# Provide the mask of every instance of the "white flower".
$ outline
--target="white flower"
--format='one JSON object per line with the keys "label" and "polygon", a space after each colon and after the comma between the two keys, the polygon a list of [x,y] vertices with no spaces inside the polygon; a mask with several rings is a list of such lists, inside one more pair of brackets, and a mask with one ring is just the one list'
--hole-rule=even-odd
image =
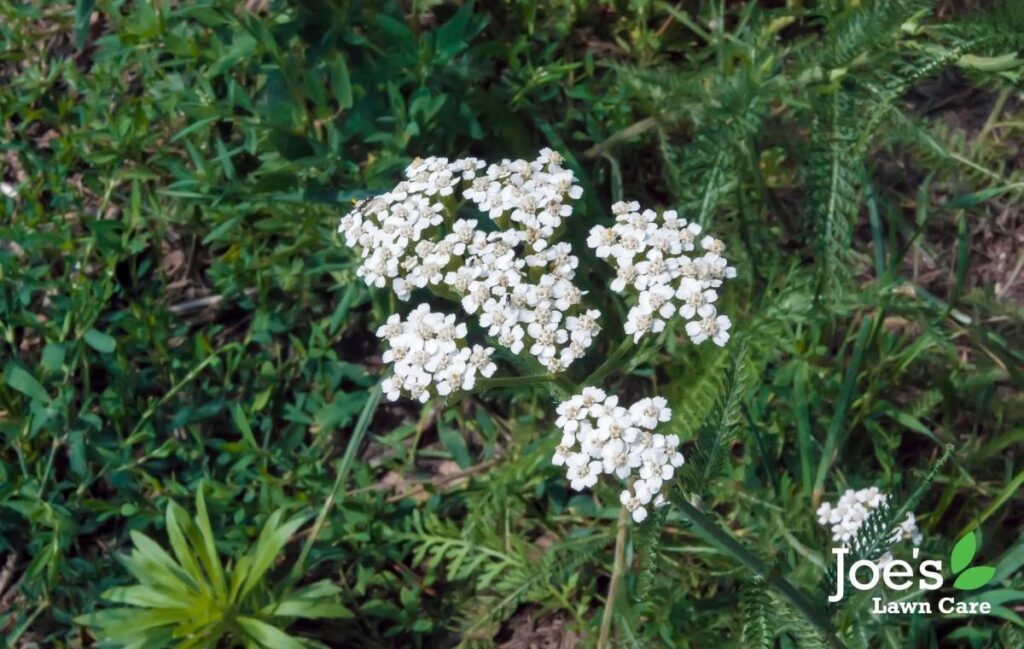
{"label": "white flower", "polygon": [[475,345],[471,348],[460,344],[467,334],[467,324],[457,321],[455,315],[432,312],[427,304],[420,304],[403,320],[396,313],[390,316],[384,325],[378,328],[377,335],[387,342],[388,346],[382,357],[383,361],[393,365],[394,374],[382,383],[382,388],[389,400],[397,400],[403,393],[424,403],[433,395],[447,396],[461,390],[468,390],[474,387],[477,375],[492,376],[497,367],[490,359],[494,348]]}
{"label": "white flower", "polygon": [[668,422],[671,418],[671,410],[667,406],[667,400],[661,396],[657,397],[641,399],[630,406],[629,411],[637,426],[651,430],[655,428],[659,422]]}
{"label": "white flower", "polygon": [[[847,489],[835,504],[826,502],[821,504],[816,512],[819,524],[830,528],[833,540],[844,547],[848,547],[871,512],[888,500],[888,496],[875,487],[869,487],[859,490]],[[906,519],[892,530],[889,542],[893,544],[903,541],[910,541],[915,545],[920,545],[923,539],[916,523],[916,519],[913,513],[908,513]],[[887,552],[876,563],[882,568],[893,560],[893,555]]]}
{"label": "white flower", "polygon": [[394,401],[398,400],[401,395],[401,385],[395,377],[389,377],[381,382],[382,390],[389,400]]}
{"label": "white flower", "polygon": [[556,466],[561,466],[566,464],[567,460],[572,453],[572,449],[576,442],[576,438],[574,435],[566,433],[563,437],[560,444],[556,448],[555,453],[552,458],[552,463]]}
{"label": "white flower", "polygon": [[524,346],[523,340],[524,330],[521,326],[516,325],[515,327],[505,330],[498,339],[499,344],[507,348],[514,354],[519,354],[522,350]]}
{"label": "white flower", "polygon": [[634,342],[638,342],[643,335],[648,332],[657,333],[665,329],[665,321],[657,318],[651,310],[643,305],[633,307],[627,315],[627,321],[624,327],[625,334],[634,336]]}
{"label": "white flower", "polygon": [[820,525],[826,525],[832,522],[837,522],[832,520],[832,504],[825,502],[821,504],[816,513],[818,517],[818,521]]}
{"label": "white flower", "polygon": [[595,486],[599,474],[607,474],[624,481],[631,480],[632,490],[623,491],[622,502],[637,523],[647,516],[645,505],[653,501],[657,507],[666,503],[661,491],[685,460],[678,450],[679,440],[676,435],[664,435],[650,432],[659,424],[670,421],[671,412],[666,399],[659,397],[641,399],[627,408],[619,405],[619,398],[595,387],[586,387],[580,393],[558,404],[556,425],[562,430],[562,438],[552,457],[552,464],[567,467],[567,478],[575,490]]}
{"label": "white flower", "polygon": [[659,215],[652,210],[642,210],[637,202],[618,202],[611,207],[616,221],[612,227],[598,226],[591,228],[587,242],[599,258],[605,259],[616,268],[616,276],[610,284],[611,291],[622,293],[637,291],[637,301],[628,314],[623,330],[637,341],[648,333],[658,333],[664,329],[668,321],[677,314],[686,320],[695,321],[687,324],[687,333],[695,344],[710,340],[722,346],[728,341],[729,319],[716,314],[713,305],[719,296],[715,290],[726,280],[736,276],[736,272],[723,257],[725,246],[720,240],[706,235],[699,240],[704,255],[694,256],[697,241],[701,234],[700,226],[682,219],[675,211],[667,210]]}
{"label": "white flower", "polygon": [[596,256],[600,258],[606,258],[611,254],[612,248],[616,245],[618,238],[614,230],[603,226],[597,225],[592,228],[586,242],[589,247],[595,250]]}
{"label": "white flower", "polygon": [[568,466],[567,475],[572,489],[578,491],[593,487],[597,482],[599,476],[602,470],[602,466],[601,462],[595,461],[588,461],[588,457],[582,454],[576,454],[568,457],[566,463]]}
{"label": "white flower", "polygon": [[[408,300],[415,290],[443,284],[458,297],[466,314],[477,318],[490,337],[516,354],[528,349],[550,372],[562,371],[585,354],[598,331],[599,312],[581,308],[584,293],[573,281],[579,262],[568,243],[551,240],[565,218],[573,215],[572,202],[582,197],[582,190],[558,153],[545,149],[533,160],[506,160],[490,165],[474,158],[450,161],[439,156],[416,160],[405,170],[405,179],[389,192],[360,204],[342,219],[340,229],[348,245],[359,249],[363,260],[356,273],[372,286],[392,288],[401,300]],[[496,224],[499,229],[479,228],[479,219],[457,219],[442,236],[446,208],[441,198],[460,194]],[[549,323],[559,323],[573,317],[571,329],[549,327]]]}
{"label": "white flower", "polygon": [[569,334],[571,340],[579,343],[585,348],[589,346],[600,330],[600,326],[598,320],[600,316],[600,312],[594,309],[590,309],[580,316],[569,316],[566,320],[566,328]]}
{"label": "white flower", "polygon": [[631,473],[633,469],[639,467],[641,463],[641,459],[638,455],[631,453],[628,445],[620,437],[608,441],[601,450],[604,473],[614,474],[621,479],[627,478]]}
{"label": "white flower", "polygon": [[686,333],[696,345],[710,338],[717,346],[724,346],[729,338],[728,330],[731,328],[731,322],[727,316],[715,316],[713,310],[710,314],[699,321],[691,321],[686,324]]}
{"label": "white flower", "polygon": [[469,285],[467,294],[462,298],[461,303],[464,310],[467,314],[474,314],[483,304],[489,300],[490,294],[489,288],[485,282],[476,281]]}
{"label": "white flower", "polygon": [[916,517],[912,512],[908,512],[907,517],[898,527],[894,529],[893,534],[890,540],[894,543],[901,541],[910,541],[915,545],[920,545],[924,537],[920,532],[916,522]]}
{"label": "white flower", "polygon": [[640,307],[653,315],[656,314],[662,318],[670,318],[676,311],[676,307],[671,301],[676,292],[670,287],[666,285],[655,285],[648,289],[641,292],[639,302]]}
{"label": "white flower", "polygon": [[530,349],[530,353],[537,357],[543,364],[548,365],[555,355],[557,350],[557,345],[566,342],[568,334],[564,329],[560,329],[557,323],[548,321],[545,325],[534,321],[527,328],[527,333],[534,338],[534,342]]}
{"label": "white flower", "polygon": [[620,503],[630,512],[634,522],[639,523],[643,522],[647,516],[647,512],[644,505],[651,500],[651,495],[641,482],[634,485],[635,494],[626,489],[620,493]]}
{"label": "white flower", "polygon": [[692,277],[684,277],[680,283],[675,295],[682,303],[678,311],[684,318],[691,319],[699,314],[702,318],[714,313],[714,308],[710,306],[717,300],[718,295],[714,290],[704,289],[702,284]]}
{"label": "white flower", "polygon": [[496,370],[496,364],[489,359],[494,352],[493,348],[486,348],[479,345],[474,345],[469,358],[468,364],[471,369],[485,377],[491,377]]}
{"label": "white flower", "polygon": [[618,264],[616,277],[612,282],[610,286],[611,290],[618,293],[624,292],[627,286],[635,286],[638,275],[635,267],[631,264]]}

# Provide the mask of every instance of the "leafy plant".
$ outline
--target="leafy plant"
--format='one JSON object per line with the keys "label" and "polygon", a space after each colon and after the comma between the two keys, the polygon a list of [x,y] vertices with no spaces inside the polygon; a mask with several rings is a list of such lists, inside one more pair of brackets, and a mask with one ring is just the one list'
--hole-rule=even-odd
{"label": "leafy plant", "polygon": [[[90,645],[103,628],[72,624],[77,615],[120,608],[121,629],[160,608],[97,600],[129,579],[116,558],[139,529],[165,547],[170,563],[136,560],[214,600],[217,587],[184,529],[200,525],[178,508],[174,517],[203,578],[195,584],[170,542],[165,501],[190,499],[202,482],[225,587],[258,543],[253,524],[285,510],[312,522],[303,551],[287,542],[243,603],[246,614],[306,644],[384,648],[592,643],[607,619],[606,643],[624,646],[731,646],[770,641],[779,647],[1024,646],[1021,636],[1024,403],[1024,270],[1019,268],[1024,182],[1021,159],[1024,4],[1016,0],[814,0],[763,2],[616,0],[249,1],[139,2],[0,2],[0,636],[0,646],[66,648]],[[665,334],[632,358],[602,337],[578,375],[602,368],[601,381],[626,397],[666,395],[685,460],[672,493],[677,502],[618,534],[619,500],[606,489],[573,494],[549,463],[555,438],[550,387],[511,382],[429,404],[380,401],[382,368],[375,330],[396,309],[387,293],[366,288],[335,230],[354,202],[391,186],[410,160],[435,153],[492,160],[530,156],[544,146],[559,150],[586,193],[561,236],[588,267],[586,233],[618,199],[674,210],[720,236],[740,273],[721,301],[745,360]],[[992,603],[991,616],[871,616],[860,602],[824,609],[829,554],[813,518],[816,505],[847,488],[876,483],[896,495],[912,491],[916,468],[934,465],[948,444],[954,450],[915,504],[923,557],[947,559],[949,542],[976,528],[996,569],[988,585],[956,599]],[[323,601],[354,613],[341,621],[264,615],[265,607],[329,580]],[[608,330],[620,332],[628,311],[603,272],[579,273]],[[237,627],[221,635],[221,644],[257,641]]]}
{"label": "leafy plant", "polygon": [[101,640],[128,648],[190,647],[235,646],[292,649],[308,646],[306,642],[284,631],[295,619],[339,619],[352,617],[352,613],[335,600],[341,589],[326,579],[292,590],[290,581],[268,582],[282,550],[305,521],[302,517],[284,521],[281,509],[269,515],[254,545],[237,560],[221,563],[201,487],[196,495],[196,516],[191,520],[183,508],[172,502],[167,505],[165,521],[173,556],[147,536],[134,530],[131,535],[135,547],[130,555],[118,558],[139,584],[108,589],[102,596],[104,600],[124,607],[108,608],[76,618],[77,623],[93,627]]}

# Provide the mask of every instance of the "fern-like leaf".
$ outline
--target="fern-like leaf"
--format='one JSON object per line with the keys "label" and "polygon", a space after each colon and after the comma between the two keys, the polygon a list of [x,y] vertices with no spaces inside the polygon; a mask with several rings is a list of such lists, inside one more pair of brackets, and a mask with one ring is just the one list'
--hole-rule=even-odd
{"label": "fern-like leaf", "polygon": [[772,619],[774,614],[771,598],[762,584],[750,584],[743,587],[740,598],[740,608],[742,624],[740,648],[749,649],[770,649],[774,644],[775,631]]}
{"label": "fern-like leaf", "polygon": [[843,287],[851,277],[850,248],[853,226],[859,209],[858,189],[862,175],[861,162],[854,153],[855,132],[850,124],[853,108],[847,96],[839,89],[820,102],[813,125],[811,161],[806,173],[810,199],[808,204],[812,229],[816,234],[819,293],[841,294]]}
{"label": "fern-like leaf", "polygon": [[859,57],[882,45],[891,43],[893,34],[905,23],[917,14],[928,12],[934,3],[930,0],[869,0],[860,5],[834,15],[830,18],[825,43],[823,65],[828,68],[837,68],[846,66]]}
{"label": "fern-like leaf", "polygon": [[690,462],[691,470],[687,474],[688,489],[693,493],[703,496],[712,482],[724,472],[729,451],[736,440],[736,432],[741,416],[741,405],[749,380],[747,369],[745,346],[736,351],[732,365],[725,379],[726,391],[698,434]]}
{"label": "fern-like leaf", "polygon": [[773,596],[774,608],[780,620],[780,631],[785,631],[792,637],[799,649],[831,649],[828,642],[821,632],[787,603]]}

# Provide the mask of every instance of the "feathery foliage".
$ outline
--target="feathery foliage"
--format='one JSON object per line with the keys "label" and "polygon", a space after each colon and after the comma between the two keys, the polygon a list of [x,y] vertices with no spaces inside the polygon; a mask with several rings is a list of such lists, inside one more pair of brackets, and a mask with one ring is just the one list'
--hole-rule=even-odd
{"label": "feathery foliage", "polygon": [[[154,582],[226,605],[201,558],[213,557],[227,584],[261,553],[266,569],[234,611],[223,614],[190,641],[290,646],[275,630],[312,647],[588,645],[599,636],[612,575],[619,485],[574,493],[549,461],[557,439],[551,383],[494,387],[442,403],[376,402],[382,369],[376,327],[405,306],[358,280],[355,259],[336,239],[337,218],[357,200],[384,190],[418,156],[521,158],[549,145],[565,155],[586,193],[562,234],[581,258],[578,277],[603,314],[601,335],[560,389],[605,365],[599,386],[627,401],[656,394],[667,397],[686,462],[678,476],[689,496],[629,528],[608,644],[635,647],[763,644],[768,629],[779,647],[1018,646],[1024,425],[1024,273],[1021,269],[1024,3],[885,0],[774,2],[575,0],[316,2],[199,0],[187,3],[91,1],[0,3],[0,548],[0,645],[72,647],[118,638],[157,644],[171,626],[154,623]],[[969,596],[1001,601],[989,617],[872,616],[857,598],[824,611],[831,547],[814,520],[814,501],[869,483],[906,495],[925,535],[920,557],[944,558],[953,539],[976,528],[996,581]],[[673,328],[617,357],[625,304],[587,257],[586,233],[619,197],[678,212],[720,236],[738,273],[715,306],[733,317],[733,338],[724,348],[692,346]],[[856,552],[877,556],[898,510],[871,522]],[[949,443],[952,457],[916,490],[909,473]],[[202,486],[213,550],[198,522],[177,507]]]}
{"label": "feathery foliage", "polygon": [[704,425],[698,433],[688,463],[689,469],[684,471],[684,478],[690,491],[702,497],[710,491],[714,481],[726,471],[728,460],[732,445],[736,442],[738,425],[741,417],[741,406],[749,380],[745,350],[741,347],[737,352],[725,378],[726,391],[706,420]]}
{"label": "feathery foliage", "polygon": [[849,65],[856,59],[892,46],[891,36],[897,33],[904,24],[916,15],[928,12],[935,3],[928,0],[870,0],[857,7],[851,7],[828,16],[827,34],[823,44],[822,64],[827,68],[839,68]]}
{"label": "feathery foliage", "polygon": [[751,649],[769,649],[774,646],[775,636],[773,618],[773,603],[767,591],[760,584],[750,584],[741,591],[740,608],[742,628],[739,646]]}

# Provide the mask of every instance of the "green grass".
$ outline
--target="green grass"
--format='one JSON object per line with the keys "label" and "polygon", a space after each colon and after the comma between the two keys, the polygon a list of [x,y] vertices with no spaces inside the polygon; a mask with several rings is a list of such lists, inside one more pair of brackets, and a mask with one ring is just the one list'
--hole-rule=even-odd
{"label": "green grass", "polygon": [[[219,556],[236,560],[286,517],[307,522],[282,545],[261,595],[276,602],[318,583],[352,618],[274,621],[289,634],[332,647],[491,646],[522,637],[598,640],[609,584],[622,577],[608,620],[616,646],[1021,646],[1024,401],[1024,273],[1021,269],[1023,15],[1013,2],[987,12],[959,2],[582,2],[132,2],[0,3],[0,178],[18,192],[0,201],[0,636],[13,647],[91,647],[94,630],[74,620],[109,606],[98,594],[135,583],[115,555],[131,552],[133,532],[168,548],[168,504],[193,502],[201,484]],[[587,265],[586,233],[620,197],[677,209],[723,238],[741,275],[722,294],[737,337],[724,349],[691,346],[677,329],[611,367],[600,364],[618,348],[625,309],[598,271],[586,276],[605,313],[604,335],[570,380],[598,371],[610,391],[669,397],[687,460],[671,510],[616,540],[619,509],[614,489],[576,495],[549,461],[555,441],[553,383],[500,382],[447,403],[380,402],[381,352],[373,330],[401,306],[388,291],[369,290],[355,275],[356,261],[334,232],[352,201],[388,189],[415,156],[531,157],[544,145],[564,152],[586,192],[565,236]],[[825,608],[829,541],[813,510],[847,488],[875,485],[906,500],[932,470],[949,444],[954,449],[913,508],[926,536],[921,554],[944,560],[964,531],[981,530],[978,563],[996,567],[991,597],[1002,616],[873,618],[866,599]]]}

